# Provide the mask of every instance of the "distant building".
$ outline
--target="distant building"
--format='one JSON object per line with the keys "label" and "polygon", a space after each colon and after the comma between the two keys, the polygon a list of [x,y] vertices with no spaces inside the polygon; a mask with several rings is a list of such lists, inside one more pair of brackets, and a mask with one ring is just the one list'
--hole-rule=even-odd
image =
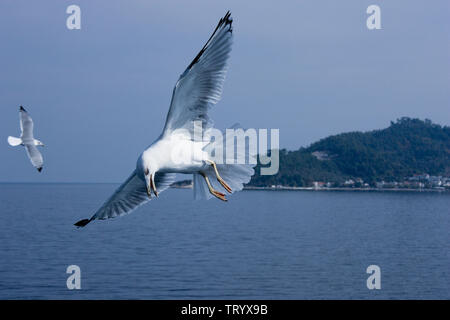
{"label": "distant building", "polygon": [[325,182],[318,181],[314,181],[313,183],[313,187],[316,189],[323,188],[325,186]]}
{"label": "distant building", "polygon": [[330,158],[328,154],[326,152],[322,151],[314,151],[316,152],[312,152],[312,155],[317,158],[317,159],[322,161],[325,160],[329,160]]}
{"label": "distant building", "polygon": [[385,184],[385,182],[383,181],[379,182],[376,182],[376,188],[383,188]]}
{"label": "distant building", "polygon": [[351,179],[347,180],[344,182],[344,185],[349,186],[353,186],[355,183],[355,181]]}

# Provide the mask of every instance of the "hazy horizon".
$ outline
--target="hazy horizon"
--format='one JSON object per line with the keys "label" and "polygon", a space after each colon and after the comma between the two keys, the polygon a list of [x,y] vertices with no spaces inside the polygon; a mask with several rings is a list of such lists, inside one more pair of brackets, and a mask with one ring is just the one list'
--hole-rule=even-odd
{"label": "hazy horizon", "polygon": [[[33,181],[35,182],[29,181],[14,181],[10,182],[6,181],[0,181],[0,184],[29,184],[27,183],[36,184],[40,184],[38,183],[45,184],[118,184],[124,182],[119,180],[120,181],[112,181],[108,182],[98,181],[66,181],[68,182],[60,181]],[[176,180],[179,181],[187,179],[191,179],[191,175],[178,174]],[[289,151],[293,151],[301,149],[302,147],[306,147],[318,141],[315,141],[310,144],[305,146],[301,146],[296,149],[288,149],[281,146],[280,149],[286,149]],[[361,131],[352,131],[354,132],[368,132],[379,129],[372,129],[374,130]],[[437,124],[443,127],[448,125],[443,125],[433,122],[433,124]],[[347,132],[341,132],[344,133],[348,133],[353,132],[351,131]],[[428,119],[420,119],[423,120],[430,120]],[[381,130],[386,128],[380,128]],[[334,135],[330,135],[329,138]]]}
{"label": "hazy horizon", "polygon": [[[280,148],[295,150],[331,135],[353,131],[367,131],[386,128],[393,121],[404,116],[430,120],[443,126],[450,124],[450,45],[448,38],[450,23],[447,18],[450,7],[449,1],[426,2],[421,0],[388,2],[376,1],[286,1],[282,3],[259,1],[256,7],[235,0],[223,3],[192,0],[187,7],[182,1],[157,2],[133,1],[125,3],[118,1],[48,1],[32,2],[7,0],[0,3],[0,30],[2,74],[0,78],[0,153],[2,161],[0,168],[0,182],[47,182],[114,183],[123,181],[134,169],[137,156],[161,133],[175,82],[209,37],[221,16],[229,9],[234,19],[234,44],[222,99],[210,112],[218,128],[224,128],[237,122],[246,127],[280,129]],[[13,148],[7,144],[6,137],[20,135],[18,108],[22,104],[29,112],[35,123],[35,137],[43,141],[44,168],[41,175],[32,167],[23,148]],[[366,7],[377,3],[381,8],[382,30],[368,30],[366,26]],[[81,30],[67,30],[65,9],[73,3],[81,7]]]}

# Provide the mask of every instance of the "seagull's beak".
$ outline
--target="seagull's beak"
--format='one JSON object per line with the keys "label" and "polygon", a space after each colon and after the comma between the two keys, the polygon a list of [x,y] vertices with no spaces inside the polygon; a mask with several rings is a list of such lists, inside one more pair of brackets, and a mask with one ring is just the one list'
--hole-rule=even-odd
{"label": "seagull's beak", "polygon": [[150,176],[151,180],[150,178],[151,187],[153,190],[156,196],[157,197],[158,197],[158,193],[156,187],[156,185],[154,179],[154,174],[150,174]]}

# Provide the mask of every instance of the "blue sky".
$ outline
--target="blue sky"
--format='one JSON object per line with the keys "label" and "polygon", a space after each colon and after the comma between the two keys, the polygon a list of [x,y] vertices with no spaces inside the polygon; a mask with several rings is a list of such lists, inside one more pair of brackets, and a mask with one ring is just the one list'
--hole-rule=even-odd
{"label": "blue sky", "polygon": [[[178,77],[207,40],[218,20],[229,8],[233,15],[235,40],[223,96],[211,114],[217,126],[223,128],[238,122],[247,127],[280,129],[280,146],[290,149],[297,149],[329,135],[347,131],[376,129],[388,126],[390,121],[402,116],[426,118],[443,125],[450,125],[450,42],[449,1],[358,0],[332,1],[317,0],[293,1],[172,1],[99,1],[45,1],[1,0],[0,8],[0,142],[0,182],[40,181],[55,182],[120,182],[134,169],[137,157],[161,132],[169,105],[172,89]],[[41,175],[30,164],[24,150],[10,147],[6,141],[8,135],[19,135],[18,105],[26,107],[35,122],[35,136],[44,142],[44,169]],[[368,30],[366,26],[366,7],[374,3],[381,7],[382,30]],[[81,7],[81,30],[67,30],[65,9],[73,3]]]}

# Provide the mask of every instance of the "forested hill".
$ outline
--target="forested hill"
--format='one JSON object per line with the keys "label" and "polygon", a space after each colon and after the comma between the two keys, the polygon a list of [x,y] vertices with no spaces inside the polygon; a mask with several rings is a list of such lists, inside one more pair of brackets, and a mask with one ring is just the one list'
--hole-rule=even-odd
{"label": "forested hill", "polygon": [[280,166],[278,174],[273,176],[260,176],[259,164],[250,185],[259,186],[281,185],[286,186],[311,186],[314,181],[330,182],[336,185],[340,185],[349,179],[360,179],[371,185],[378,181],[398,181],[414,175],[421,174],[450,176],[450,127],[434,124],[429,120],[412,119],[404,117],[394,122],[386,129],[363,132],[351,132],[331,136],[314,143],[308,147],[294,151],[280,150]]}

